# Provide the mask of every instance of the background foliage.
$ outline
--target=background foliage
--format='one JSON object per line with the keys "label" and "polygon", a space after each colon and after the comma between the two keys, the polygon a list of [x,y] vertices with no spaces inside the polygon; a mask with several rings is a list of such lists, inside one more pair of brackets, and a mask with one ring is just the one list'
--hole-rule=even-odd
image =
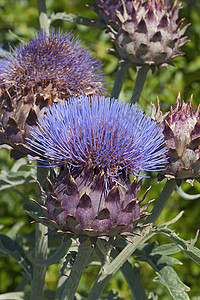
{"label": "background foliage", "polygon": [[[179,90],[182,98],[187,102],[193,93],[195,109],[200,101],[200,5],[198,1],[184,0],[180,16],[186,19],[184,23],[192,23],[187,32],[190,41],[181,49],[187,54],[174,60],[175,67],[171,66],[167,69],[158,69],[152,78],[150,72],[141,96],[140,105],[150,115],[150,102],[156,103],[156,96],[160,97],[162,110],[166,112],[175,101]],[[37,2],[33,0],[0,0],[0,44],[3,49],[9,50],[9,44],[13,47],[18,45],[20,39],[27,39],[39,28]],[[23,185],[5,190],[1,190],[1,179],[0,182],[0,228],[2,233],[7,234],[26,244],[31,244],[31,233],[35,227],[24,210],[23,205],[26,200],[22,194],[30,198],[35,198],[36,190],[35,184]],[[83,45],[89,47],[89,51],[104,64],[103,68],[106,75],[105,79],[109,84],[107,90],[111,91],[118,62],[117,58],[107,50],[113,46],[108,35],[102,30],[79,25],[75,25],[61,21],[56,21],[51,25],[56,28],[61,27],[64,31],[73,29],[74,35],[78,35],[84,41]],[[183,239],[189,240],[193,238],[200,225],[199,217],[200,213],[199,199],[192,201],[182,199],[177,192],[174,192],[167,206],[159,219],[160,224],[176,216],[181,210],[185,211],[183,217],[173,226]],[[13,259],[4,256],[0,258],[0,293],[20,290],[22,269]],[[200,299],[200,289],[199,285],[200,267],[180,253],[173,256],[183,261],[183,265],[174,266],[184,283],[191,288],[190,299],[195,300]],[[70,0],[47,0],[47,9],[49,17],[53,12],[62,12],[73,13],[94,18],[97,16],[89,9],[84,4],[89,4],[93,1]],[[166,300],[171,299],[164,288],[151,281],[156,275],[146,263],[141,263],[142,281],[147,291],[156,290],[161,299]],[[120,272],[111,280],[107,290],[114,289],[120,290],[119,296],[131,300],[131,294]],[[130,67],[119,99],[128,102],[131,97],[133,86],[136,76],[135,68]],[[98,270],[98,266],[90,266],[80,282],[79,291],[83,296],[92,286],[94,277]],[[164,183],[157,184],[155,178],[156,174],[152,174],[152,180],[146,180],[143,189],[153,186],[148,195],[147,199],[157,199]],[[55,289],[60,266],[54,265],[48,268],[47,283],[49,289]],[[11,170],[14,162],[9,157],[9,151],[0,149],[0,170]],[[183,190],[191,194],[200,193],[200,184],[195,181],[193,187],[187,183],[183,183]],[[157,236],[152,241],[156,240],[161,244],[168,240]],[[29,172],[30,168],[25,164],[19,169],[25,172]],[[200,239],[195,246],[200,247]],[[153,205],[148,208],[151,210]]]}

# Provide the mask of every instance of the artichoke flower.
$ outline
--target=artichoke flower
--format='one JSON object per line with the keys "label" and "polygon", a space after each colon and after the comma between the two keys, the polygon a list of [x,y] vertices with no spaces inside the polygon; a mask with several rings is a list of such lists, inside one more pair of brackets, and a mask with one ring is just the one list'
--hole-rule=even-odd
{"label": "artichoke flower", "polygon": [[159,0],[137,0],[133,1],[129,0],[107,1],[98,0],[96,3],[96,11],[99,15],[99,17],[106,25],[116,46],[117,52],[121,59],[127,60],[139,66],[146,64],[152,67],[158,65],[167,66],[173,58],[185,54],[178,50],[182,46],[188,41],[186,36],[184,34],[189,24],[180,29],[184,19],[178,21],[178,16],[181,5],[174,1],[173,5],[169,6],[169,1]]}
{"label": "artichoke flower", "polygon": [[134,234],[133,230],[141,219],[146,216],[144,210],[150,202],[141,208],[140,203],[144,200],[146,193],[140,201],[137,196],[143,181],[131,180],[131,175],[136,175],[151,170],[162,170],[167,161],[165,155],[164,138],[157,124],[149,116],[145,116],[142,110],[134,106],[124,104],[109,98],[92,96],[72,99],[71,102],[61,102],[47,109],[47,113],[38,120],[38,126],[32,129],[28,141],[32,154],[28,156],[31,161],[37,160],[42,165],[50,165],[51,169],[49,183],[49,189],[45,202],[46,217],[43,221],[54,225],[56,229],[62,232],[93,237],[111,237],[119,235]]}
{"label": "artichoke flower", "polygon": [[81,41],[76,38],[70,33],[56,32],[52,31],[49,37],[43,32],[39,32],[29,40],[20,44],[18,48],[12,49],[10,55],[5,57],[0,66],[0,142],[1,148],[5,147],[9,147],[15,151],[10,152],[14,158],[18,158],[27,154],[26,142],[25,138],[29,135],[29,131],[31,127],[36,125],[38,117],[43,114],[48,106],[73,96],[88,95],[98,95],[104,88],[102,73],[100,70],[100,63],[95,59],[91,57],[86,48],[81,47]]}
{"label": "artichoke flower", "polygon": [[165,137],[165,141],[168,151],[169,162],[164,172],[161,174],[164,175],[169,179],[173,179],[182,180],[182,179],[189,180],[195,178],[200,179],[200,104],[196,111],[192,103],[192,96],[188,102],[189,103],[182,102],[179,94],[173,107],[171,107],[170,111],[163,115],[160,109],[160,103],[159,98],[157,109],[152,103],[152,118],[157,121],[160,125],[163,131]]}

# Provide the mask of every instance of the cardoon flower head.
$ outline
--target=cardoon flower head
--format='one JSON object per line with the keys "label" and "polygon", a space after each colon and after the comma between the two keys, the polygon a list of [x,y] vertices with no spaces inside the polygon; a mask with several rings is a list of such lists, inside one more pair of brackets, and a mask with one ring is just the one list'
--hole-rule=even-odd
{"label": "cardoon flower head", "polygon": [[183,36],[186,30],[189,25],[184,26],[181,30],[183,19],[178,22],[178,16],[181,5],[174,1],[173,5],[169,7],[169,1],[165,0],[126,0],[119,0],[113,2],[109,0],[105,1],[98,0],[96,3],[96,11],[99,15],[99,18],[106,24],[116,46],[118,55],[123,59],[128,60],[139,66],[145,64],[153,66],[158,65],[166,66],[173,58],[184,54],[178,49],[187,42],[187,37]]}
{"label": "cardoon flower head", "polygon": [[175,103],[173,107],[171,107],[170,111],[163,115],[160,109],[160,103],[158,98],[158,105],[157,110],[153,104],[152,107],[152,116],[160,125],[163,131],[167,148],[168,148],[169,163],[167,165],[166,170],[161,173],[169,179],[178,179],[176,180],[187,179],[200,178],[200,104],[196,111],[192,103],[192,96],[188,102],[189,103],[182,102],[179,94]]}
{"label": "cardoon flower head", "polygon": [[20,44],[18,48],[12,49],[10,55],[6,56],[0,66],[0,127],[0,144],[5,144],[9,145],[14,149],[21,152],[28,152],[24,146],[25,138],[29,135],[29,131],[31,127],[36,125],[37,119],[39,115],[43,114],[48,106],[61,100],[66,100],[70,97],[84,95],[98,95],[103,88],[102,74],[99,63],[96,59],[92,58],[85,48],[81,47],[81,41],[76,38],[70,33],[56,32],[52,31],[49,37],[45,32],[39,32],[29,40]]}
{"label": "cardoon flower head", "polygon": [[74,99],[70,102],[61,102],[48,109],[46,114],[38,120],[38,126],[31,130],[31,137],[28,141],[34,155],[29,158],[44,164],[49,163],[52,167],[50,179],[50,190],[46,198],[47,219],[54,222],[55,226],[64,232],[71,232],[79,235],[100,236],[115,236],[127,232],[131,232],[141,218],[145,217],[144,208],[140,209],[140,203],[144,198],[139,201],[137,194],[142,182],[136,180],[130,181],[130,174],[137,175],[141,172],[163,169],[166,160],[165,155],[166,149],[163,145],[164,139],[156,123],[149,117],[144,115],[143,111],[134,106],[126,105],[110,98],[100,97],[84,97]]}

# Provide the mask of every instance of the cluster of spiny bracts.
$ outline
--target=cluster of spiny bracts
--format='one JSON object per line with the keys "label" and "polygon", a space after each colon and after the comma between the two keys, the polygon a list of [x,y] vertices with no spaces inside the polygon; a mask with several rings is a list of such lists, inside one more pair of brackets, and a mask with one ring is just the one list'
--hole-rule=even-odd
{"label": "cluster of spiny bracts", "polygon": [[175,103],[171,108],[170,111],[163,115],[160,109],[160,102],[158,98],[158,103],[157,108],[152,104],[152,118],[155,119],[162,129],[163,133],[165,137],[165,142],[168,149],[168,153],[169,161],[164,172],[159,174],[161,179],[163,174],[169,179],[175,179],[179,180],[186,179],[191,179],[196,178],[200,181],[200,104],[196,111],[192,103],[192,96],[187,103],[181,101],[180,95],[179,94]]}
{"label": "cluster of spiny bracts", "polygon": [[129,175],[137,175],[141,172],[162,169],[167,161],[165,155],[164,138],[157,124],[149,117],[144,115],[143,111],[135,106],[121,104],[116,100],[107,97],[88,97],[74,98],[67,102],[61,102],[48,109],[46,114],[39,120],[37,128],[32,132],[28,142],[33,153],[29,160],[35,160],[35,156],[38,157],[38,163],[45,164],[49,163],[56,171],[52,170],[46,204],[46,220],[44,217],[42,222],[50,222],[58,229],[66,233],[72,232],[78,235],[99,236],[106,238],[122,234],[131,235],[139,220],[143,219],[146,215],[143,211],[149,204],[140,209],[140,203],[144,200],[145,196],[139,201],[138,196],[142,181],[131,180]]}
{"label": "cluster of spiny bracts", "polygon": [[94,9],[99,16],[100,21],[104,23],[110,33],[113,40],[116,46],[117,54],[121,59],[128,60],[138,66],[145,64],[152,66],[158,65],[167,66],[173,58],[184,54],[178,49],[187,42],[187,37],[183,36],[189,24],[180,29],[184,19],[178,21],[178,16],[181,5],[174,1],[173,5],[169,6],[169,1],[159,0],[144,0],[140,1],[124,0],[109,1],[97,0]]}
{"label": "cluster of spiny bracts", "polygon": [[[188,104],[182,103],[179,97],[169,113],[162,115],[159,102],[158,108],[152,107],[152,119],[136,106],[121,104],[116,100],[100,96],[104,88],[103,75],[98,61],[90,56],[86,49],[82,47],[80,41],[70,34],[52,31],[48,37],[44,32],[40,32],[14,50],[0,64],[0,147],[10,147],[12,156],[16,159],[28,153],[31,160],[37,160],[38,164],[51,167],[49,183],[45,206],[40,206],[46,211],[42,221],[48,225],[53,225],[56,230],[70,234],[109,238],[119,235],[132,235],[140,220],[147,216],[144,211],[150,202],[141,208],[140,205],[147,193],[139,200],[138,195],[143,180],[135,179],[143,172],[158,171],[169,178],[183,179],[199,177],[200,151],[199,144],[200,134],[199,107],[196,112],[190,100]],[[121,59],[128,60],[139,66],[146,64],[153,66],[170,63],[172,58],[182,54],[178,49],[187,41],[183,35],[188,25],[181,29],[182,21],[178,22],[179,4],[169,5],[168,1],[154,0],[132,1],[128,0],[108,1],[97,0],[94,8],[112,36]]]}
{"label": "cluster of spiny bracts", "polygon": [[49,191],[47,195],[46,205],[47,217],[42,219],[44,223],[52,225],[63,233],[74,234],[77,236],[101,237],[106,239],[120,235],[129,236],[134,235],[133,230],[137,226],[139,221],[146,217],[146,213],[144,211],[151,202],[151,201],[141,208],[139,204],[144,200],[145,196],[140,200],[138,198],[138,192],[141,188],[142,180],[138,182],[135,180],[125,189],[114,181],[110,180],[107,192],[105,189],[105,179],[102,173],[94,174],[94,169],[87,170],[83,170],[80,174],[76,174],[78,170],[71,170],[67,167],[62,167],[57,177],[52,169],[49,184]]}

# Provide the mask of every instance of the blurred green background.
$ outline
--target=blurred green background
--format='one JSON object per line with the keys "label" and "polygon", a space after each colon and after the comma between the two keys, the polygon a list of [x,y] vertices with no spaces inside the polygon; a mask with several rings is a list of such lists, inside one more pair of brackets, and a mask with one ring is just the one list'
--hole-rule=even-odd
{"label": "blurred green background", "polygon": [[[192,23],[186,32],[190,40],[182,49],[186,54],[173,60],[175,67],[171,66],[167,69],[161,68],[153,75],[149,72],[147,80],[140,99],[140,106],[150,115],[150,102],[156,103],[156,96],[160,99],[163,112],[168,111],[172,104],[173,106],[179,91],[182,97],[187,103],[192,93],[194,98],[194,105],[196,109],[200,101],[200,5],[199,1],[185,0],[181,2],[183,7],[180,13],[180,18],[185,18],[184,24]],[[37,2],[32,0],[0,0],[0,44],[5,50],[9,50],[9,44],[13,47],[18,45],[20,40],[29,38],[39,28]],[[78,36],[85,41],[83,45],[89,47],[89,51],[103,63],[103,68],[106,75],[105,79],[109,84],[107,89],[110,93],[119,61],[108,49],[113,47],[110,37],[102,30],[79,25],[75,25],[61,21],[56,21],[51,25],[56,28],[61,28],[65,31],[73,30],[74,35]],[[34,225],[23,209],[22,192],[30,198],[35,198],[35,184],[30,185],[20,186],[17,190],[11,189],[0,192],[0,221],[2,234],[8,232],[14,225],[19,224],[20,229],[16,238],[20,240],[20,235],[26,236],[34,230]],[[182,210],[186,211],[183,216],[173,227],[179,233],[181,237],[187,240],[194,238],[196,232],[200,225],[200,199],[190,201],[182,199],[175,191],[159,220],[160,224],[176,216]],[[22,268],[9,257],[0,257],[0,293],[12,291],[20,289],[21,274]],[[182,281],[191,288],[190,299],[195,300],[200,299],[200,267],[181,254],[177,256],[184,263],[175,267]],[[88,17],[95,18],[96,14],[89,9],[84,4],[91,4],[93,1],[67,0],[47,0],[48,17],[54,12],[62,12],[73,13]],[[146,263],[142,263],[142,280],[147,291],[157,291],[159,299],[166,300],[171,299],[165,289],[151,281],[156,275]],[[106,290],[115,289],[119,290],[119,295],[125,299],[131,299],[131,294],[120,272],[118,272],[111,280]],[[128,71],[120,99],[127,102],[130,100],[136,76],[136,70],[132,66]],[[82,279],[78,291],[85,296],[92,284],[98,271],[98,267],[89,267]],[[152,174],[151,179],[145,179],[142,192],[152,184],[152,188],[148,194],[147,199],[157,198],[165,182],[157,184],[156,174]],[[60,266],[50,266],[47,272],[47,285],[49,289],[55,289]],[[0,150],[0,170],[10,170],[13,164],[13,160],[9,158],[9,151]],[[182,186],[184,191],[191,194],[200,193],[200,184],[195,181],[193,187],[186,183]],[[168,242],[166,238],[156,236],[152,241],[158,240],[160,244]],[[196,245],[200,248],[200,240]],[[149,212],[154,205],[149,206]],[[27,171],[30,167],[24,167]]]}

